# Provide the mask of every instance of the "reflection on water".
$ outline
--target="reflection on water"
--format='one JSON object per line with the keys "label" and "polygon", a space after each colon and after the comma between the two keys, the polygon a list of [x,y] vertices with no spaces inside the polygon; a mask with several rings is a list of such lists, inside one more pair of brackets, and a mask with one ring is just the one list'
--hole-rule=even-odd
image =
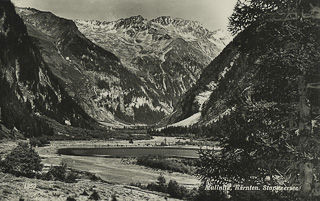
{"label": "reflection on water", "polygon": [[191,148],[185,148],[163,147],[117,147],[115,148],[71,148],[59,149],[57,153],[66,155],[87,156],[92,156],[115,157],[137,157],[151,155],[160,155],[170,157],[194,158],[195,158],[199,157],[198,153],[199,149]]}

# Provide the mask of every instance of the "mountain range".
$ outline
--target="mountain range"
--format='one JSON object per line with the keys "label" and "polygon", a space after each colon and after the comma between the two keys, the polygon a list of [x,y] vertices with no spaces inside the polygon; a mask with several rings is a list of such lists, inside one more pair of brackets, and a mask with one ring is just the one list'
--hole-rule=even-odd
{"label": "mountain range", "polygon": [[113,22],[102,22],[89,20],[85,21],[76,20],[72,21],[58,17],[49,12],[44,12],[29,8],[16,8],[17,12],[22,18],[27,26],[28,33],[40,51],[45,61],[68,93],[83,109],[87,114],[96,120],[104,122],[108,125],[123,124],[154,124],[172,112],[177,101],[197,80],[201,72],[231,39],[230,35],[220,30],[215,32],[208,31],[197,22],[167,17],[162,17],[149,21],[140,16],[131,17]]}
{"label": "mountain range", "polygon": [[[220,30],[212,32],[203,27],[200,23],[187,20],[164,17],[148,20],[140,16],[136,16],[111,22],[102,22],[94,20],[70,20],[59,17],[49,12],[44,12],[29,8],[16,8],[8,2],[2,4],[0,15],[0,57],[1,66],[0,105],[0,123],[11,129],[16,128],[24,132],[37,133],[41,131],[41,125],[45,125],[43,115],[62,124],[91,129],[95,122],[99,121],[108,126],[135,124],[155,124],[162,120],[164,124],[174,126],[188,126],[192,125],[207,126],[250,110],[275,110],[299,113],[298,109],[302,70],[290,62],[298,44],[290,38],[292,29],[281,26],[281,22],[270,22],[270,27],[262,26],[258,28],[250,27],[239,34],[227,45],[232,37]],[[308,104],[312,105],[314,124],[318,123],[319,103],[319,94],[317,82],[319,73],[316,54],[311,58],[307,51],[302,51],[297,62],[308,63],[308,70],[303,75],[306,80]],[[309,37],[304,39],[306,48],[314,52],[319,46],[318,27],[308,28]],[[291,129],[297,129],[298,123],[287,113],[282,121],[290,122]],[[287,34],[278,35],[277,29]]]}

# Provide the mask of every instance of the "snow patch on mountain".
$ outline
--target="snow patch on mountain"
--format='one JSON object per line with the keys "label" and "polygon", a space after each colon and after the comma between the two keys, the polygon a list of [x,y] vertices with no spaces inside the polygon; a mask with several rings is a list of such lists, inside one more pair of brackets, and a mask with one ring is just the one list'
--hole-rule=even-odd
{"label": "snow patch on mountain", "polygon": [[194,114],[191,116],[183,120],[173,124],[172,124],[167,127],[173,127],[182,126],[186,127],[184,126],[190,126],[195,124],[199,122],[201,116],[201,112],[197,112],[199,113]]}
{"label": "snow patch on mountain", "polygon": [[204,104],[209,98],[212,93],[212,91],[208,91],[210,90],[199,93],[195,98],[195,101],[193,102],[196,102],[199,106],[199,111],[203,111],[202,110]]}
{"label": "snow patch on mountain", "polygon": [[[128,92],[123,91],[121,95],[120,89],[116,89],[116,96],[112,95],[108,92],[99,89],[95,101],[98,105],[110,104],[113,103],[113,108],[119,108],[128,115],[132,116],[134,112],[134,108],[138,109],[143,106],[147,106],[151,111],[161,111],[167,114],[173,111],[173,107],[177,99],[195,83],[204,67],[208,65],[212,59],[214,59],[231,40],[231,35],[221,30],[211,31],[205,28],[198,22],[165,16],[150,20],[145,19],[141,16],[134,16],[129,18],[121,19],[111,22],[103,22],[95,20],[76,20],[74,21],[80,32],[96,44],[113,53],[119,58],[124,66],[139,77],[147,87],[143,87],[143,95],[133,97],[126,103],[118,103],[116,106],[113,102],[119,99],[122,101]],[[196,100],[202,110],[202,106],[212,93],[212,89],[201,94]],[[155,101],[153,96],[149,94],[150,91],[154,92],[161,101]]]}

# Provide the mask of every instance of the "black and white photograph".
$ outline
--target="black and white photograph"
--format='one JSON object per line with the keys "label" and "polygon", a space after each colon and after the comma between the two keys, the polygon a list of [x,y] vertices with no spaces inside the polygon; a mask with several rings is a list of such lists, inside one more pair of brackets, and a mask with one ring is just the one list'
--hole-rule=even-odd
{"label": "black and white photograph", "polygon": [[85,201],[90,200],[117,201],[320,201],[320,0],[0,0],[0,201]]}

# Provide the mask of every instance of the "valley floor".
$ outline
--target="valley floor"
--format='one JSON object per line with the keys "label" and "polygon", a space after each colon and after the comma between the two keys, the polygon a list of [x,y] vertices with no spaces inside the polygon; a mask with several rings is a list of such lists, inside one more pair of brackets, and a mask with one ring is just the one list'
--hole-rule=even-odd
{"label": "valley floor", "polygon": [[[103,200],[111,199],[111,195],[116,194],[119,200],[165,200],[166,195],[159,193],[147,191],[137,188],[127,186],[131,183],[136,183],[147,184],[156,181],[161,172],[168,182],[171,180],[175,180],[180,184],[188,188],[199,187],[200,181],[194,176],[178,173],[170,173],[167,171],[156,170],[136,165],[127,160],[123,160],[119,158],[110,158],[79,156],[74,156],[58,155],[56,151],[60,148],[78,147],[82,148],[123,146],[143,146],[159,144],[164,141],[165,137],[156,137],[151,140],[135,141],[133,145],[126,141],[79,141],[73,142],[67,141],[51,142],[51,146],[35,148],[42,158],[43,163],[47,168],[51,165],[59,165],[61,161],[67,163],[68,167],[77,170],[90,172],[95,174],[111,184],[91,181],[87,180],[82,180],[75,184],[69,184],[60,182],[48,181],[24,178],[17,178],[10,175],[5,175],[1,173],[1,184],[0,198],[9,198],[5,200],[16,200],[21,196],[28,200],[65,200],[69,195],[77,199],[75,200],[86,200],[89,198],[79,195],[85,190],[90,195],[93,187],[99,194]],[[15,143],[11,142],[0,145],[4,151],[12,148]],[[166,143],[173,144],[180,139],[166,137]],[[24,185],[29,183],[38,186],[33,189],[25,189]]]}

